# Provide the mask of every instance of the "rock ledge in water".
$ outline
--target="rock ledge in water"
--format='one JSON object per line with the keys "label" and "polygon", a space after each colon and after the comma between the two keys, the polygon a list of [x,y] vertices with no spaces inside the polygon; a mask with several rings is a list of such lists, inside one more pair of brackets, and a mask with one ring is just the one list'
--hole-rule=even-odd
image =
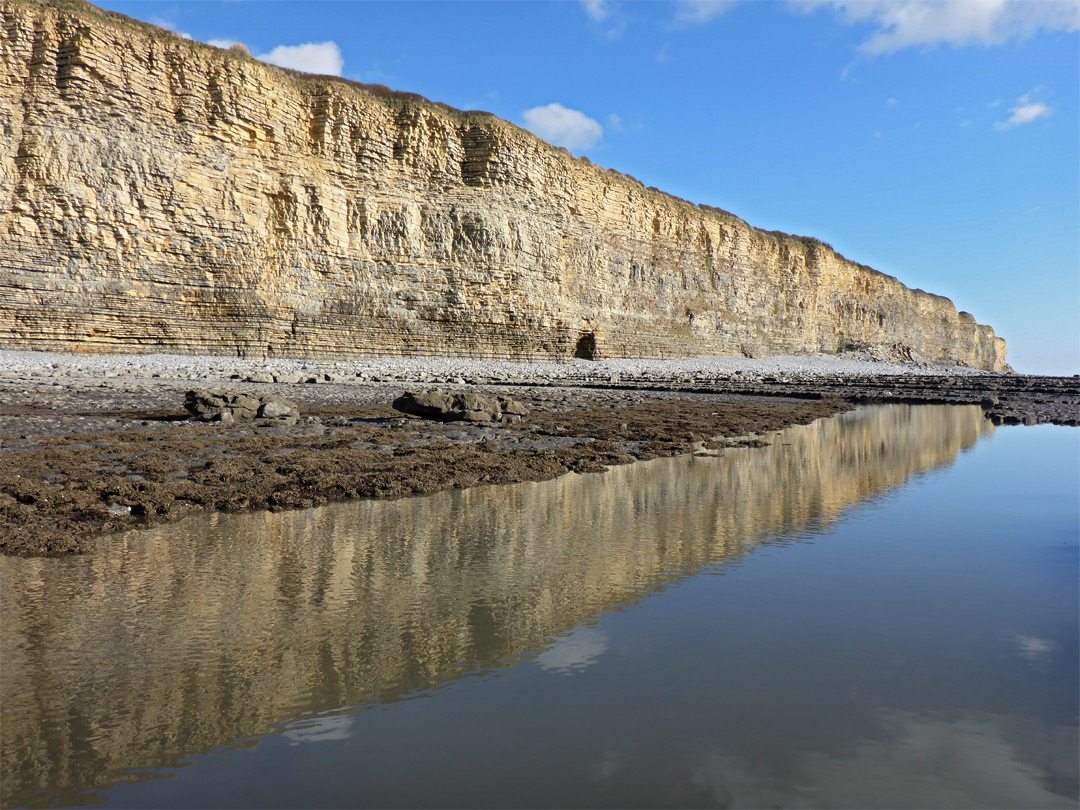
{"label": "rock ledge in water", "polygon": [[206,422],[236,423],[258,421],[264,424],[274,424],[293,425],[298,421],[299,411],[293,402],[275,395],[266,395],[254,396],[243,393],[221,389],[187,391],[184,406],[194,419]]}
{"label": "rock ledge in water", "polygon": [[440,421],[457,421],[514,423],[529,415],[527,409],[515,400],[505,396],[489,397],[471,393],[453,393],[436,389],[423,392],[406,392],[392,403],[393,408],[403,413]]}

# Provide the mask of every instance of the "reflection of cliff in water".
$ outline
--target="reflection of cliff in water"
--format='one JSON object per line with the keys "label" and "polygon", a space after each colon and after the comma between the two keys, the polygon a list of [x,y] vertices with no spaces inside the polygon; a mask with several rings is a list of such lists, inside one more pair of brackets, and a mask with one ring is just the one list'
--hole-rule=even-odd
{"label": "reflection of cliff in water", "polygon": [[2,768],[4,803],[76,801],[74,793],[131,778],[126,769],[172,766],[189,755],[271,732],[275,723],[309,712],[395,699],[542,648],[551,637],[599,613],[619,609],[703,567],[737,559],[762,543],[791,541],[830,523],[854,504],[904,482],[910,476],[948,463],[991,428],[977,407],[891,406],[860,410],[783,432],[769,448],[730,450],[719,459],[667,459],[541,483],[482,488],[391,502],[357,502],[301,512],[213,516],[118,538],[93,556],[66,560],[2,560]]}

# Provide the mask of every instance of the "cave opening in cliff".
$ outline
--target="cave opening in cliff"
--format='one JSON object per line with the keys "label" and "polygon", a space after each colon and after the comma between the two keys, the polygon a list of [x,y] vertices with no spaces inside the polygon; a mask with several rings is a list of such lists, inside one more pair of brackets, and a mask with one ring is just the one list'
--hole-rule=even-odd
{"label": "cave opening in cliff", "polygon": [[581,334],[577,342],[575,352],[575,358],[593,361],[597,359],[597,343],[595,333],[589,332]]}

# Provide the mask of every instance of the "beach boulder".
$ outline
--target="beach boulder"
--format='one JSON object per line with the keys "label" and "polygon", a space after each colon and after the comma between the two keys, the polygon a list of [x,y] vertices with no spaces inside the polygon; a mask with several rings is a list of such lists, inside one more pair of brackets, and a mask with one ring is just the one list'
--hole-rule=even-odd
{"label": "beach boulder", "polygon": [[295,404],[284,398],[274,395],[253,395],[221,389],[200,389],[186,392],[184,406],[195,420],[207,422],[237,423],[256,422],[263,424],[272,424],[295,425],[299,418],[299,412]]}
{"label": "beach boulder", "polygon": [[489,397],[473,393],[450,392],[438,389],[419,392],[406,392],[392,402],[393,408],[403,413],[439,421],[458,421],[512,423],[519,421],[528,414],[528,410],[518,402],[506,396]]}

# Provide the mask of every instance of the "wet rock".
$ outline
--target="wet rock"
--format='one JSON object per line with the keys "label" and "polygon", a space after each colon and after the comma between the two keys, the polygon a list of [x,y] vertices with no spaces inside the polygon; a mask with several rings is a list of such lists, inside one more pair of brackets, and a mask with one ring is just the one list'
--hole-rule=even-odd
{"label": "wet rock", "polygon": [[392,402],[393,408],[403,413],[440,421],[455,421],[511,423],[519,421],[528,414],[528,410],[518,402],[506,396],[490,397],[472,393],[450,392],[438,389],[421,392],[407,392]]}
{"label": "wet rock", "polygon": [[258,421],[265,424],[295,425],[300,415],[295,404],[288,400],[275,395],[265,395],[257,396],[221,389],[191,390],[186,393],[184,407],[197,421],[230,423]]}

